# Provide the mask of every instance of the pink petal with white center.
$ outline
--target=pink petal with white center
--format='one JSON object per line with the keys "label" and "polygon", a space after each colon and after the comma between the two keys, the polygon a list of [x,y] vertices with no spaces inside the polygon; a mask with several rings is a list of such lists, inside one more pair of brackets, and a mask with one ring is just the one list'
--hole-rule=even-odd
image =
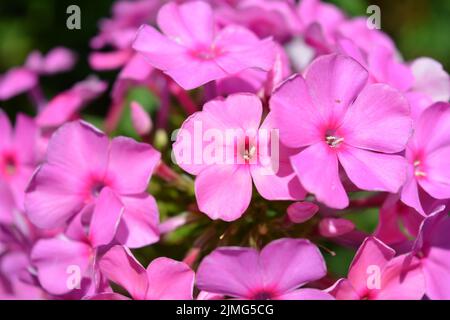
{"label": "pink petal with white center", "polygon": [[159,230],[158,226],[159,222],[159,211],[155,199],[150,195],[144,192],[144,194],[133,196],[121,196],[120,199],[125,207],[125,210],[118,228],[116,238],[120,243],[132,248],[138,248],[157,242],[159,239]]}
{"label": "pink petal with white center", "polygon": [[[92,253],[91,249],[87,244],[80,242],[72,241],[65,239],[54,238],[52,239],[41,240],[37,242],[32,251],[31,256],[32,263],[36,268],[39,281],[45,290],[53,294],[64,294],[74,289],[77,283],[70,280],[77,276],[83,277],[87,271],[92,258]],[[77,280],[81,281],[81,278]]]}
{"label": "pink petal with white center", "polygon": [[287,209],[287,214],[289,218],[290,221],[294,223],[302,223],[309,220],[310,219],[319,211],[319,207],[315,204],[311,202],[303,201],[305,202],[296,202],[290,205]]}
{"label": "pink petal with white center", "polygon": [[112,140],[110,145],[108,167],[108,177],[113,180],[114,190],[123,195],[137,194],[145,191],[147,187],[153,171],[160,160],[161,156],[159,152],[149,145],[144,143],[139,143],[130,138],[124,137],[117,137]]}
{"label": "pink petal with white center", "polygon": [[341,209],[347,207],[349,202],[347,195],[340,180],[338,169],[339,167],[337,154],[326,144],[321,142],[310,146],[291,158],[291,164],[305,189],[314,194],[319,201],[330,207]]}
{"label": "pink petal with white center", "polygon": [[411,65],[411,69],[415,78],[415,82],[413,86],[413,90],[423,92],[432,97],[433,101],[448,101],[450,97],[450,77],[439,62],[433,59],[425,57],[415,59]]}
{"label": "pink petal with white center", "polygon": [[344,133],[345,137],[345,142],[355,147],[389,153],[395,153],[403,150],[412,133],[412,122],[408,102],[400,92],[384,84],[374,84],[365,87],[355,101],[349,108],[345,116],[341,129]]}
{"label": "pink petal with white center", "polygon": [[244,166],[234,165],[213,165],[202,171],[197,177],[195,181],[195,192],[198,204],[200,210],[206,214],[212,219],[220,219],[226,221],[232,221],[238,219],[245,211],[248,207],[250,203],[252,192],[252,181],[250,172],[248,168]]}
{"label": "pink petal with white center", "polygon": [[345,219],[337,218],[323,218],[319,224],[319,233],[324,237],[331,238],[340,236],[350,232],[354,230],[355,226],[353,222],[349,220]]}
{"label": "pink petal with white center", "polygon": [[25,92],[33,88],[38,82],[38,78],[36,74],[28,69],[26,68],[20,67],[18,68],[14,68],[10,70],[5,74],[0,77],[0,100],[7,100],[15,96]]}
{"label": "pink petal with white center", "polygon": [[280,130],[280,139],[287,147],[300,147],[309,145],[321,141],[323,138],[320,129],[320,127],[324,120],[313,104],[309,95],[307,86],[303,78],[298,74],[288,79],[275,89],[271,97],[270,102],[271,113],[274,120],[274,127]]}
{"label": "pink petal with white center", "polygon": [[301,239],[293,239],[286,238],[273,241],[263,248],[260,254],[260,264],[262,271],[265,286],[270,289],[271,288],[277,292],[282,293],[287,293],[310,282],[320,279],[326,275],[326,267],[325,262],[318,248],[307,240]]}
{"label": "pink petal with white center", "polygon": [[268,71],[272,68],[275,61],[276,53],[276,49],[275,44],[272,40],[268,38],[261,40],[250,31],[242,27],[233,25],[234,26],[229,26],[220,31],[215,40],[214,44],[219,50],[222,49],[222,53],[219,53],[215,59],[216,63],[229,74],[234,74],[249,68],[256,68],[264,71]]}
{"label": "pink petal with white center", "polygon": [[333,296],[332,296],[328,293],[317,289],[313,289],[305,288],[306,289],[301,289],[297,290],[281,295],[277,297],[277,300],[334,300]]}
{"label": "pink petal with white center", "polygon": [[205,291],[212,293],[220,294],[237,298],[250,298],[253,291],[261,288],[263,284],[263,280],[259,263],[259,255],[257,251],[249,248],[230,247],[216,249],[202,260],[198,269],[197,274],[196,284],[199,289]]}
{"label": "pink petal with white center", "polygon": [[364,297],[369,292],[368,283],[370,273],[367,272],[376,270],[380,272],[384,269],[390,259],[391,260],[395,255],[395,251],[374,237],[367,237],[358,250],[350,266],[350,269],[348,275],[348,279],[351,284],[360,297]]}
{"label": "pink petal with white center", "polygon": [[146,270],[134,257],[128,248],[121,246],[114,246],[104,254],[99,261],[99,266],[102,273],[111,281],[119,285],[123,288],[128,291],[132,298],[136,300],[144,300],[149,286],[149,283]]}
{"label": "pink petal with white center", "polygon": [[339,124],[342,120],[345,113],[350,105],[355,99],[366,84],[368,79],[368,72],[355,60],[349,57],[337,54],[323,56],[318,58],[312,62],[305,72],[305,79],[311,99],[317,111],[327,123],[334,123]]}
{"label": "pink petal with white center", "polygon": [[150,284],[146,295],[147,300],[193,300],[193,291],[195,274],[185,263],[163,257],[154,260],[150,263],[146,270],[149,283]]}
{"label": "pink petal with white center", "polygon": [[345,146],[338,153],[339,160],[351,181],[358,187],[364,190],[385,191],[396,193],[406,180],[407,163],[404,157],[395,155],[389,155],[360,149],[349,146]]}
{"label": "pink petal with white center", "polygon": [[173,2],[165,5],[159,10],[157,20],[158,25],[166,36],[184,45],[192,46],[198,44],[210,44],[213,38],[215,25],[213,12],[211,6],[207,3],[203,1],[193,1],[180,5]]}
{"label": "pink petal with white center", "polygon": [[89,234],[89,238],[92,246],[95,248],[100,246],[109,244],[114,238],[125,207],[120,200],[110,188],[104,187],[96,201],[95,209],[94,209],[90,224]]}

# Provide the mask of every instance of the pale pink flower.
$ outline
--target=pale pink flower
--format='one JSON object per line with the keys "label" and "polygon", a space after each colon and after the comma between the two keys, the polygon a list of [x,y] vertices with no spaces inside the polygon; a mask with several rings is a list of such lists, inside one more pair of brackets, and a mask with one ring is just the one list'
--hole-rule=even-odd
{"label": "pale pink flower", "polygon": [[25,205],[27,214],[31,221],[39,227],[48,228],[62,226],[72,218],[90,206],[104,208],[91,216],[90,229],[99,228],[97,244],[107,244],[114,239],[131,247],[139,247],[158,241],[158,210],[154,198],[145,191],[152,173],[160,158],[160,154],[150,146],[124,137],[117,137],[110,141],[103,133],[86,123],[77,121],[66,124],[55,132],[49,143],[46,161],[35,173],[27,189]]}
{"label": "pale pink flower", "polygon": [[[127,291],[133,300],[193,300],[194,273],[185,263],[163,257],[158,258],[152,261],[146,269],[136,260],[128,248],[120,246],[114,246],[106,252],[99,261],[99,265],[102,272],[109,280],[119,285]],[[92,296],[91,299],[100,300],[122,300],[128,298],[118,293],[109,293],[107,292]]]}
{"label": "pale pink flower", "polygon": [[291,157],[291,163],[303,186],[327,206],[335,208],[344,208],[348,206],[349,201],[339,176],[339,163],[343,168],[349,179],[360,189],[367,190],[397,192],[406,179],[406,162],[403,157],[395,154],[403,150],[411,134],[412,121],[409,115],[409,105],[400,92],[384,84],[367,84],[368,72],[352,58],[335,54],[318,57],[305,72],[305,78],[299,75],[293,76],[276,89],[270,100],[271,113],[274,119],[275,125],[280,131],[280,140],[287,146],[293,148],[304,147],[302,151]]}
{"label": "pale pink flower", "polygon": [[194,1],[179,5],[173,2],[163,6],[158,13],[158,25],[164,35],[152,27],[147,25],[142,26],[133,45],[134,49],[143,54],[152,66],[163,71],[185,89],[193,89],[214,80],[218,80],[250,68],[254,68],[268,71],[272,67],[275,53],[274,42],[270,39],[261,40],[249,30],[239,26],[228,26],[221,30],[217,30],[214,14],[210,5],[202,1]]}
{"label": "pale pink flower", "polygon": [[196,175],[195,186],[195,191],[199,209],[213,219],[221,219],[227,221],[231,221],[240,217],[249,206],[252,194],[252,179],[258,191],[264,198],[272,200],[298,200],[304,198],[304,191],[293,172],[288,159],[294,151],[279,144],[277,132],[274,128],[271,117],[267,117],[261,125],[262,109],[262,104],[257,96],[250,94],[234,94],[223,100],[219,99],[210,101],[204,105],[203,111],[195,113],[183,123],[173,147],[177,164],[192,175]]}
{"label": "pale pink flower", "polygon": [[223,247],[216,249],[202,260],[197,272],[196,284],[199,289],[211,293],[220,294],[228,297],[255,300],[326,300],[331,299],[330,295],[318,289],[299,288],[310,282],[320,279],[326,275],[326,267],[325,262],[318,248],[307,240],[283,238],[272,242],[266,246],[259,252],[254,248],[234,247]]}
{"label": "pale pink flower", "polygon": [[358,250],[352,262],[347,278],[338,280],[328,291],[339,300],[419,300],[424,296],[425,290],[425,284],[424,277],[417,259],[415,259],[408,265],[404,262],[408,256],[404,255],[395,257],[395,251],[379,240],[373,237],[368,237]]}

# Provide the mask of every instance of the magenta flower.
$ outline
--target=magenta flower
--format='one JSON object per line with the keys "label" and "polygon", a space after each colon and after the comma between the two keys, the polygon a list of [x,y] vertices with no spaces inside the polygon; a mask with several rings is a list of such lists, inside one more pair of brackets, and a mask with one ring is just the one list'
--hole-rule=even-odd
{"label": "magenta flower", "polygon": [[234,94],[223,100],[213,100],[205,104],[202,111],[194,114],[183,123],[173,147],[177,164],[189,173],[197,176],[195,183],[195,193],[200,210],[213,219],[221,219],[227,221],[238,219],[248,207],[252,197],[252,179],[258,191],[265,199],[280,200],[302,199],[305,195],[304,190],[296,178],[287,158],[295,152],[278,143],[278,136],[270,117],[266,118],[260,127],[262,112],[262,104],[257,96],[250,94]]}
{"label": "magenta flower", "polygon": [[[195,274],[185,263],[163,257],[158,258],[152,261],[146,269],[136,260],[128,248],[120,246],[114,246],[100,259],[99,263],[102,273],[111,281],[119,285],[127,291],[133,300],[192,300]],[[105,292],[91,297],[91,299],[102,300],[121,300],[128,298],[118,293]]]}
{"label": "magenta flower", "polygon": [[406,179],[406,162],[404,158],[394,154],[403,150],[411,133],[412,120],[409,116],[409,106],[404,97],[397,91],[384,84],[375,84],[367,85],[368,73],[361,65],[351,58],[340,55],[333,54],[318,58],[307,69],[304,80],[299,74],[290,78],[275,91],[270,101],[271,111],[276,125],[280,130],[280,139],[287,146],[293,148],[304,147],[302,151],[291,157],[291,163],[303,186],[327,206],[335,208],[344,208],[348,206],[348,198],[339,176],[339,163],[350,179],[359,189],[397,192]]}
{"label": "magenta flower", "polygon": [[283,238],[272,242],[263,248],[261,252],[251,248],[233,247],[224,247],[216,249],[202,261],[197,272],[197,285],[200,290],[235,298],[255,300],[316,300],[331,299],[330,295],[317,289],[299,288],[310,282],[320,279],[326,275],[326,268],[324,260],[317,247],[312,244],[307,240]]}
{"label": "magenta flower", "polygon": [[379,240],[373,237],[368,237],[358,250],[351,264],[347,279],[340,279],[328,290],[339,300],[357,300],[361,299],[376,300],[418,300],[423,297],[425,290],[425,281],[418,260],[414,259],[409,266],[405,263],[407,255],[395,257],[395,251]]}
{"label": "magenta flower", "polygon": [[[37,151],[36,145],[39,133],[36,125],[32,119],[22,114],[17,115],[16,126],[14,130],[7,116],[0,108],[0,184],[3,184],[5,188],[9,189],[14,199],[14,207],[23,210],[24,192],[37,163]],[[0,208],[11,202],[8,198],[8,192],[0,192]],[[1,216],[7,215],[7,211],[0,213]],[[12,213],[8,215],[12,220]]]}
{"label": "magenta flower", "polygon": [[92,228],[99,228],[98,239],[93,239],[98,245],[107,244],[115,237],[119,242],[131,247],[139,247],[158,241],[158,211],[154,198],[146,192],[147,186],[153,170],[159,161],[161,155],[150,146],[124,137],[117,137],[111,141],[101,132],[84,122],[72,122],[63,126],[55,132],[49,143],[46,162],[35,173],[27,189],[25,205],[28,216],[33,223],[42,228],[51,228],[62,226],[76,215],[92,206],[103,208],[98,213],[93,215],[90,223]]}
{"label": "magenta flower", "polygon": [[450,173],[449,169],[450,165],[450,104],[443,102],[434,104],[425,110],[416,122],[414,135],[407,145],[406,153],[406,157],[408,161],[408,177],[406,182],[402,189],[401,196],[401,200],[406,204],[412,207],[420,213],[425,215],[427,210],[424,205],[428,198],[440,199],[442,200],[450,198]]}
{"label": "magenta flower", "polygon": [[158,13],[157,22],[164,35],[163,35],[150,26],[142,26],[133,45],[134,49],[143,54],[152,66],[163,71],[185,89],[193,89],[214,80],[218,80],[250,68],[260,69],[264,71],[269,71],[273,65],[275,53],[274,42],[270,39],[259,40],[251,31],[239,26],[228,26],[221,30],[217,30],[214,14],[210,5],[203,1],[193,1],[181,5],[171,2],[163,6]]}

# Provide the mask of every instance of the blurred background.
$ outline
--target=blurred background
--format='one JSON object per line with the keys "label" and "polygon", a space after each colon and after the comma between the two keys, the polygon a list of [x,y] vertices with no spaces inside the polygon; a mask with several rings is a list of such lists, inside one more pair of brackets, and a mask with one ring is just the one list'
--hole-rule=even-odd
{"label": "blurred background", "polygon": [[[45,92],[50,96],[69,87],[75,82],[83,79],[92,72],[87,63],[87,56],[90,50],[88,45],[90,39],[98,32],[97,25],[100,18],[109,16],[113,0],[12,0],[0,2],[0,74],[13,66],[22,64],[30,51],[36,49],[45,52],[57,45],[62,45],[74,49],[79,55],[79,60],[75,68],[72,72],[46,78],[43,84]],[[327,0],[342,8],[350,15],[365,15],[368,5],[373,4],[380,5],[382,29],[392,36],[406,60],[421,56],[429,56],[441,62],[447,70],[450,70],[450,39],[449,35],[450,27],[450,0]],[[81,30],[67,30],[66,25],[66,8],[73,3],[81,7]],[[7,105],[14,104],[16,108],[22,108],[22,104],[28,104],[27,98],[22,96],[6,103]],[[104,79],[110,80],[114,79],[115,72],[103,72],[99,75]]]}

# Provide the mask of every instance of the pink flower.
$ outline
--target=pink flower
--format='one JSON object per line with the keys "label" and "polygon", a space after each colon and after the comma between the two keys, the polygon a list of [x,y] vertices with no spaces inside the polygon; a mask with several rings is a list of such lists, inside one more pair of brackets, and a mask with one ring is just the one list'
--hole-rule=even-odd
{"label": "pink flower", "polygon": [[326,293],[316,289],[302,288],[306,283],[320,279],[326,275],[326,266],[318,248],[305,239],[294,239],[284,238],[272,242],[263,248],[261,252],[251,248],[233,247],[224,247],[216,249],[202,261],[197,272],[197,287],[201,290],[226,296],[236,298],[256,300],[320,300],[332,298]]}
{"label": "pink flower", "polygon": [[38,85],[39,75],[47,75],[65,72],[71,69],[76,61],[76,55],[69,49],[62,47],[56,47],[48,52],[46,56],[42,56],[41,52],[34,51],[29,55],[24,66],[13,68],[0,77],[0,100],[7,100],[15,96],[33,89]]}
{"label": "pink flower", "polygon": [[28,186],[25,203],[27,214],[33,223],[42,228],[51,228],[62,226],[80,212],[88,210],[91,206],[95,206],[94,213],[90,219],[90,229],[98,228],[100,233],[94,233],[97,238],[91,239],[96,245],[107,244],[114,239],[131,247],[139,247],[158,241],[158,211],[154,198],[146,192],[147,186],[153,170],[159,161],[161,155],[150,146],[124,137],[118,137],[110,141],[103,133],[86,123],[77,121],[66,124],[56,131],[49,143],[46,162],[37,170]]}
{"label": "pink flower", "polygon": [[[23,210],[24,193],[28,182],[34,170],[37,163],[37,155],[36,145],[39,133],[36,125],[32,119],[22,114],[18,114],[16,122],[16,127],[13,131],[9,118],[0,108],[0,184],[3,184],[5,188],[9,189],[14,199],[14,207]],[[0,192],[0,208],[9,203],[7,192]],[[4,215],[7,213],[3,211],[0,215]]]}
{"label": "pink flower", "polygon": [[360,299],[377,300],[419,300],[424,296],[425,286],[424,278],[417,260],[415,260],[408,266],[405,265],[405,261],[406,255],[395,257],[395,251],[376,238],[368,237],[358,250],[351,264],[347,279],[340,279],[328,290],[339,300],[356,300]]}
{"label": "pink flower", "polygon": [[345,208],[349,201],[339,176],[339,164],[342,166],[350,180],[360,189],[392,192],[396,193],[406,179],[406,163],[404,158],[394,154],[403,150],[410,135],[412,122],[409,116],[409,107],[407,101],[399,92],[384,84],[367,84],[368,72],[352,58],[340,55],[333,54],[318,58],[307,68],[304,79],[299,75],[293,76],[281,85],[274,93],[270,101],[271,111],[276,127],[280,129],[280,139],[287,146],[293,148],[305,148],[291,158],[291,163],[305,189],[315,194],[318,200],[332,208]]}
{"label": "pink flower", "polygon": [[443,200],[450,198],[450,129],[450,103],[441,102],[433,105],[425,110],[416,122],[414,135],[407,145],[406,153],[406,157],[408,161],[408,177],[406,182],[401,191],[401,200],[406,204],[412,207],[424,216],[428,210],[424,206],[425,202],[430,202],[427,198],[431,198]]}
{"label": "pink flower", "polygon": [[40,127],[51,128],[56,128],[68,121],[72,119],[72,118],[80,109],[103,93],[107,88],[107,83],[93,76],[91,76],[84,80],[79,82],[69,89],[57,95],[51,100],[48,103],[45,107],[39,114],[36,119],[37,123]]}
{"label": "pink flower", "polygon": [[152,66],[163,71],[185,89],[193,89],[211,81],[224,78],[250,68],[262,69],[264,71],[269,71],[273,64],[275,52],[274,43],[271,39],[260,40],[250,31],[242,27],[236,26],[228,26],[218,32],[212,8],[205,1],[193,1],[180,5],[172,2],[163,6],[158,13],[158,25],[164,34],[163,35],[150,26],[142,26],[133,45],[134,49],[143,54]]}
{"label": "pink flower", "polygon": [[[163,257],[158,258],[152,261],[146,269],[136,260],[128,248],[120,246],[114,246],[100,259],[99,263],[102,273],[111,281],[119,285],[127,291],[133,300],[192,300],[193,297],[194,273],[187,265],[182,262]],[[91,299],[102,300],[122,300],[127,298],[117,293],[102,293],[91,297]]]}
{"label": "pink flower", "polygon": [[450,219],[448,216],[448,208],[449,202],[446,207],[442,206],[438,208],[426,218],[424,220],[420,228],[420,231],[415,242],[412,253],[416,258],[420,260],[420,265],[425,277],[426,291],[427,297],[438,300],[450,300]]}
{"label": "pink flower", "polygon": [[258,191],[264,198],[272,200],[280,200],[303,199],[304,191],[294,174],[288,160],[289,155],[294,152],[278,143],[277,131],[273,129],[272,119],[268,116],[260,126],[262,114],[262,104],[257,96],[250,94],[234,94],[223,100],[219,99],[210,101],[204,105],[203,111],[195,113],[183,123],[173,147],[177,164],[189,173],[197,176],[195,183],[195,193],[200,210],[213,219],[221,219],[227,221],[238,219],[248,207],[252,197],[252,179]]}

